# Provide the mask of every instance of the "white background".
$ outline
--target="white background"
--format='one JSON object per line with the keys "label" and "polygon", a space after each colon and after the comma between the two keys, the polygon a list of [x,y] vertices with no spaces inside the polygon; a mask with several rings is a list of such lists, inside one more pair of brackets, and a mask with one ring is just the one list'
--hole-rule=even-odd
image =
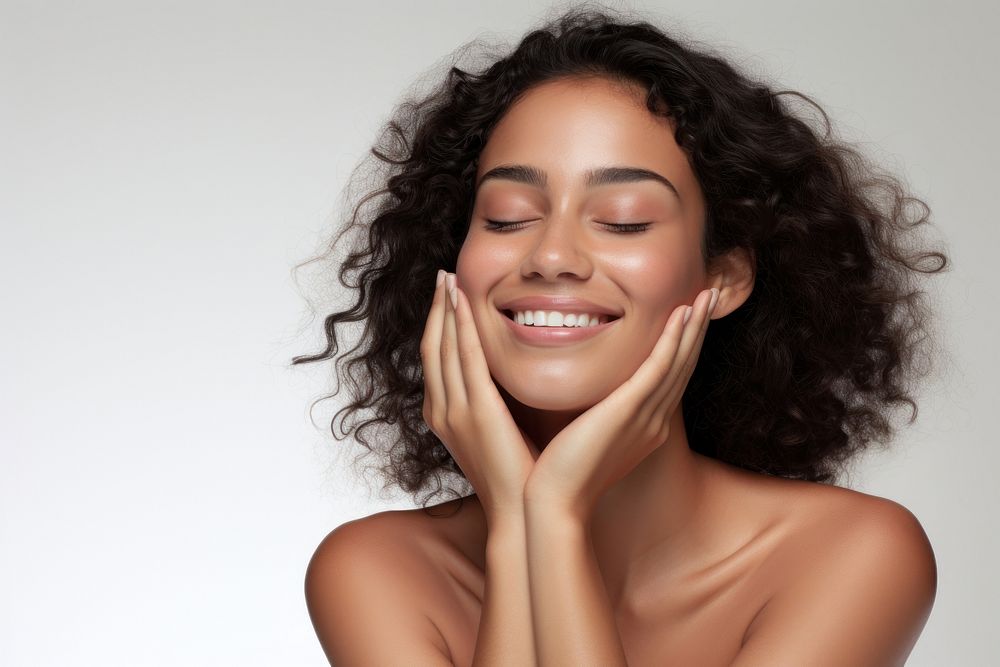
{"label": "white background", "polygon": [[[327,532],[344,521],[389,508],[415,507],[409,498],[372,496],[333,453],[346,447],[326,430],[332,409],[308,408],[331,387],[329,364],[288,370],[290,357],[318,349],[321,320],[311,321],[291,268],[315,253],[341,207],[340,192],[402,93],[458,46],[484,33],[511,45],[546,12],[548,3],[386,2],[19,2],[0,2],[0,286],[0,663],[7,665],[326,665],[308,619],[301,587],[311,552]],[[713,2],[629,3],[689,32],[782,84],[816,97],[841,131],[902,176],[929,205],[955,268],[932,282],[946,355],[921,395],[919,421],[902,432],[890,453],[866,456],[849,485],[900,502],[918,516],[935,546],[940,576],[937,603],[909,665],[981,665],[993,662],[998,584],[996,415],[998,186],[996,9],[983,2]]]}

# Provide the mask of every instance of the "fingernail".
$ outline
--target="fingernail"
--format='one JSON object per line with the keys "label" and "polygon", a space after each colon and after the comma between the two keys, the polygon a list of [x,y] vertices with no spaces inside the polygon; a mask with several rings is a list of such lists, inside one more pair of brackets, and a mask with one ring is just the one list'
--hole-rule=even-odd
{"label": "fingernail", "polygon": [[458,301],[457,292],[454,286],[449,289],[449,293],[453,307],[453,308],[457,309]]}
{"label": "fingernail", "polygon": [[437,273],[436,280],[436,287],[440,286],[444,280],[445,276],[445,270],[439,269]]}
{"label": "fingernail", "polygon": [[446,273],[445,278],[446,283],[446,287],[449,291],[454,288],[456,284],[455,279],[455,275],[451,273]]}
{"label": "fingernail", "polygon": [[683,319],[683,323],[686,324],[690,318],[692,313],[693,309],[691,306],[687,306],[685,312]]}
{"label": "fingernail", "polygon": [[712,294],[711,300],[709,306],[709,313],[713,312],[715,306],[718,300],[719,296],[719,290],[715,287],[711,288]]}

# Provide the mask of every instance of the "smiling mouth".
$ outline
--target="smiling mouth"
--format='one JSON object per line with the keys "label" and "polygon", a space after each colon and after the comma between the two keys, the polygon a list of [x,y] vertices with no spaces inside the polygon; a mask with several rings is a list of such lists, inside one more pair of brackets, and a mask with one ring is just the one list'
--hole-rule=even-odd
{"label": "smiling mouth", "polygon": [[[530,327],[537,326],[540,328],[550,328],[555,329],[564,328],[568,329],[579,328],[588,328],[586,327],[578,327],[574,325],[565,325],[565,324],[557,326],[553,325],[543,325],[523,324],[519,326],[525,326]],[[620,316],[604,314],[599,314],[599,320],[600,324],[603,324],[615,321],[620,318]],[[514,312],[510,310],[501,310],[501,313],[506,317],[516,323]]]}

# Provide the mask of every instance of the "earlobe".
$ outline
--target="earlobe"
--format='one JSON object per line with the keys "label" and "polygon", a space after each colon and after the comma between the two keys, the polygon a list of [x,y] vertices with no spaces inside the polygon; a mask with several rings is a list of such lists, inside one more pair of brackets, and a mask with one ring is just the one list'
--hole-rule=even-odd
{"label": "earlobe", "polygon": [[711,316],[712,319],[719,319],[739,308],[749,297],[754,287],[756,274],[756,262],[754,252],[750,248],[737,247],[711,260],[706,288],[715,287],[719,290],[719,301]]}

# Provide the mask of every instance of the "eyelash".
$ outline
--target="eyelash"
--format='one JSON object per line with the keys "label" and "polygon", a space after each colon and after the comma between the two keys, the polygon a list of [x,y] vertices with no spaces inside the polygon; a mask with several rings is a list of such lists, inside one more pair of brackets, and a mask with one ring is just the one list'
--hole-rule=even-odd
{"label": "eyelash", "polygon": [[[649,227],[651,223],[620,224],[612,223],[598,223],[610,228],[617,233],[639,233],[643,232]],[[504,232],[518,229],[528,221],[500,221],[487,219],[486,229],[492,231]]]}

